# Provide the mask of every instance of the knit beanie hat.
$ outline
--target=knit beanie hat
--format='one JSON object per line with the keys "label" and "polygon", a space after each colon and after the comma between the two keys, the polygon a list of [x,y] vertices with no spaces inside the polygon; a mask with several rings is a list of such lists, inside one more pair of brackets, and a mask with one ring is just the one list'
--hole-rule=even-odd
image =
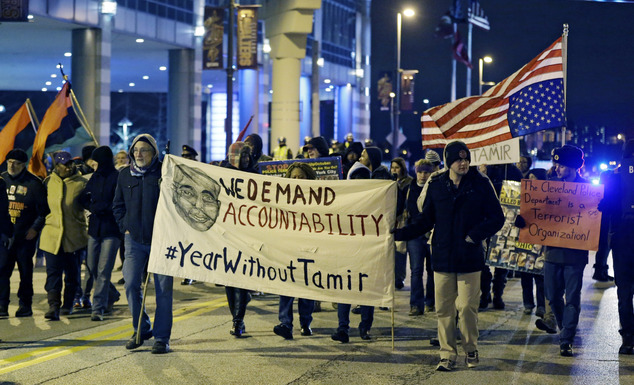
{"label": "knit beanie hat", "polygon": [[92,152],[95,150],[96,146],[92,145],[87,145],[82,148],[82,160],[85,162],[90,159],[92,159]]}
{"label": "knit beanie hat", "polygon": [[582,167],[584,163],[584,155],[583,151],[579,148],[571,145],[565,145],[561,147],[554,149],[552,153],[552,157],[553,161],[560,164],[574,169],[578,169]]}
{"label": "knit beanie hat", "polygon": [[97,162],[98,166],[97,172],[101,174],[105,173],[109,171],[115,170],[114,164],[114,160],[112,150],[107,146],[100,146],[93,151],[91,156],[93,160]]}
{"label": "knit beanie hat", "polygon": [[382,152],[380,148],[371,146],[370,147],[366,147],[365,150],[368,155],[372,167],[372,171],[376,170],[381,164],[382,158]]}
{"label": "knit beanie hat", "polygon": [[329,155],[329,148],[328,144],[326,140],[323,136],[318,136],[313,138],[308,141],[308,145],[311,145],[319,152],[320,156],[324,157]]}
{"label": "knit beanie hat", "polygon": [[425,155],[425,159],[430,161],[431,162],[435,165],[440,165],[441,161],[440,157],[436,151],[430,149],[429,151],[428,149]]}
{"label": "knit beanie hat", "polygon": [[462,159],[466,159],[470,162],[471,161],[470,152],[467,146],[464,142],[456,140],[451,142],[447,144],[444,150],[445,166],[449,168],[456,161]]}
{"label": "knit beanie hat", "polygon": [[16,160],[20,162],[26,163],[28,160],[28,156],[26,152],[20,148],[13,148],[6,156],[6,160],[13,159],[11,160]]}

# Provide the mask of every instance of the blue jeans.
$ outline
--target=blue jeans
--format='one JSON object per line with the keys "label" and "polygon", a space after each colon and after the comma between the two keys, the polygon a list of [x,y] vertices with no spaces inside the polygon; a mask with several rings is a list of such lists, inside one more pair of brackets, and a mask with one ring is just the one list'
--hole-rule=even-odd
{"label": "blue jeans", "polygon": [[634,308],[633,304],[634,292],[634,254],[630,245],[618,245],[612,249],[613,255],[615,282],[617,287],[618,309],[621,328],[622,335],[634,335]]}
{"label": "blue jeans", "polygon": [[536,293],[536,299],[537,307],[545,308],[544,279],[543,275],[529,273],[527,272],[521,272],[521,281],[523,302],[524,308],[531,309],[535,307],[535,298],[533,295],[533,280],[535,281]]}
{"label": "blue jeans", "polygon": [[584,265],[559,264],[545,261],[544,268],[545,295],[549,302],[560,329],[560,344],[567,343],[572,344],[575,336],[579,318],[580,311],[581,293],[583,277]]}
{"label": "blue jeans", "polygon": [[114,302],[120,295],[111,282],[111,276],[120,242],[119,237],[108,237],[98,238],[88,237],[87,256],[86,264],[89,272],[94,280],[94,291],[92,308],[92,312],[103,314],[110,302]]}
{"label": "blue jeans", "polygon": [[[292,330],[293,328],[293,305],[294,297],[280,296],[279,299],[279,319],[281,323]],[[312,315],[314,307],[314,300],[298,298],[298,310],[300,323],[301,327],[309,327],[313,319]]]}
{"label": "blue jeans", "polygon": [[[412,240],[407,242],[407,250],[409,254],[410,261],[411,277],[410,307],[416,306],[422,310],[425,305],[434,306],[435,301],[433,272],[431,270],[431,258],[429,247],[426,242],[425,238],[421,236]],[[426,287],[427,293],[425,296],[425,287],[423,284],[423,270],[426,266],[427,272],[427,280]]]}
{"label": "blue jeans", "polygon": [[397,285],[404,282],[406,278],[406,273],[407,257],[406,253],[400,253],[395,250],[395,281]]}
{"label": "blue jeans", "polygon": [[[349,316],[351,308],[351,304],[338,304],[338,317],[339,325],[337,331],[343,331],[347,333],[349,329],[349,322],[350,324]],[[369,331],[371,328],[373,322],[374,308],[373,306],[361,306],[361,321],[359,325],[359,329],[363,331]]]}
{"label": "blue jeans", "polygon": [[[144,335],[148,333],[152,329],[150,321],[145,309],[141,307],[143,298],[142,285],[144,271],[148,261],[150,250],[150,245],[145,245],[132,240],[130,235],[126,233],[125,238],[126,254],[123,267],[123,275],[125,282],[125,289],[130,311],[132,315],[133,327],[136,333],[140,314],[142,313],[140,332]],[[164,275],[154,274],[154,281],[156,300],[156,309],[154,321],[153,335],[156,341],[168,343],[170,339],[173,320],[172,310],[173,288],[173,277]]]}

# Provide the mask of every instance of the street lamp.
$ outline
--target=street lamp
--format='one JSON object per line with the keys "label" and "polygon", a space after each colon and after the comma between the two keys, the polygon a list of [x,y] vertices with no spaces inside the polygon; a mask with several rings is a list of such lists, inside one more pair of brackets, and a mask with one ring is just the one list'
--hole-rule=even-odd
{"label": "street lamp", "polygon": [[397,12],[397,57],[396,92],[396,110],[394,111],[394,115],[392,133],[392,153],[394,156],[397,152],[397,146],[400,113],[401,73],[401,38],[402,20],[402,16],[411,17],[415,16],[415,11],[412,9],[406,9],[402,12]]}
{"label": "street lamp", "polygon": [[490,63],[494,60],[491,57],[487,56],[483,57],[485,58],[479,58],[479,94],[482,95],[482,86],[484,85],[491,86],[495,85],[495,82],[483,82],[483,71],[484,63]]}

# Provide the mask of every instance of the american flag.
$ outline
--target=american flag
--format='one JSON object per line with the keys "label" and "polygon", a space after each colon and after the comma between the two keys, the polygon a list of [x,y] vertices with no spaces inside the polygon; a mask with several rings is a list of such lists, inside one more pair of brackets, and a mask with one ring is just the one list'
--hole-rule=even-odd
{"label": "american flag", "polygon": [[485,15],[483,10],[480,6],[479,0],[471,0],[470,6],[468,12],[468,22],[476,26],[485,30],[490,30],[490,25],[488,19]]}
{"label": "american flag", "polygon": [[425,111],[421,119],[423,148],[433,148],[442,147],[450,141],[458,139],[464,141],[469,148],[478,148],[545,129],[559,128],[566,125],[563,79],[562,39],[558,38],[552,45],[515,73],[491,88],[482,95],[463,98],[440,106],[433,107]]}

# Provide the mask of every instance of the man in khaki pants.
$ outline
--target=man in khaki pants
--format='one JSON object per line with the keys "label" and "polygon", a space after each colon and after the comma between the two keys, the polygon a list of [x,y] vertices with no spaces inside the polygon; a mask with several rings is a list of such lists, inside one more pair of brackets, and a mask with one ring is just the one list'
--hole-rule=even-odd
{"label": "man in khaki pants", "polygon": [[437,367],[439,371],[453,371],[458,356],[456,334],[456,313],[459,318],[459,326],[463,336],[462,345],[466,354],[465,363],[470,368],[476,367],[479,362],[477,346],[478,332],[477,324],[480,293],[480,273],[484,265],[484,241],[503,227],[504,216],[498,199],[491,182],[474,167],[470,167],[470,151],[462,141],[452,141],[445,146],[444,155],[446,168],[437,173],[433,174],[421,193],[422,207],[421,214],[413,219],[412,223],[401,229],[395,230],[395,240],[411,240],[434,229],[431,241],[432,267],[434,274],[436,311],[438,319],[438,336],[440,344],[440,361]]}

